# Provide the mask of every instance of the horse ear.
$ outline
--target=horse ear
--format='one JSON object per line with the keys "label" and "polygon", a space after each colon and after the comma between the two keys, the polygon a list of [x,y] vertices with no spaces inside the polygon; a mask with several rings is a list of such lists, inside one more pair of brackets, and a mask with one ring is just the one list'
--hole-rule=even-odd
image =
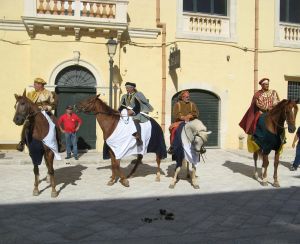
{"label": "horse ear", "polygon": [[22,96],[26,97],[26,88],[25,88]]}
{"label": "horse ear", "polygon": [[15,94],[14,95],[16,99],[17,100],[19,96],[20,95]]}
{"label": "horse ear", "polygon": [[98,99],[100,95],[101,94],[99,94],[95,96],[97,97]]}

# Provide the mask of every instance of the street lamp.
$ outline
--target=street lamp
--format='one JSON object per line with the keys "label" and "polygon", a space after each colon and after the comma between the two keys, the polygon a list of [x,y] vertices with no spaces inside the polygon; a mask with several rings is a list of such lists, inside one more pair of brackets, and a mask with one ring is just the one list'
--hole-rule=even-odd
{"label": "street lamp", "polygon": [[109,93],[109,106],[112,106],[112,92],[113,74],[113,65],[114,61],[113,60],[113,56],[115,55],[118,43],[112,37],[111,40],[110,38],[106,44],[108,52],[109,57],[110,57],[109,61],[110,67],[110,76]]}

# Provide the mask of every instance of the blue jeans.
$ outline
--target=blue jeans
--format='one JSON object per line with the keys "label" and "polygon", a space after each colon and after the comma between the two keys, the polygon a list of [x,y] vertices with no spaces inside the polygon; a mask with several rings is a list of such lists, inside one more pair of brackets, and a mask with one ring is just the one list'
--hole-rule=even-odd
{"label": "blue jeans", "polygon": [[296,147],[296,154],[293,165],[294,168],[298,168],[298,167],[300,163],[300,143],[298,143]]}
{"label": "blue jeans", "polygon": [[74,133],[65,133],[66,148],[67,152],[67,156],[71,156],[71,145],[73,148],[73,153],[74,157],[77,157],[78,156],[77,141],[77,137],[76,132]]}

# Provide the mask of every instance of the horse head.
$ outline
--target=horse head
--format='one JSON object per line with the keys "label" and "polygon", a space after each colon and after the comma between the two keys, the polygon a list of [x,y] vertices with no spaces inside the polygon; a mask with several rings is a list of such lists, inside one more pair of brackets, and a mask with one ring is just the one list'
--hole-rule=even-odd
{"label": "horse head", "polygon": [[26,96],[26,90],[25,90],[22,96],[15,94],[16,101],[15,108],[15,114],[13,120],[16,125],[20,125],[24,124],[25,120],[29,117],[32,112],[32,103]]}
{"label": "horse head", "polygon": [[208,135],[211,134],[211,131],[207,131],[207,129],[206,127],[200,120],[196,119],[192,121],[191,121],[186,124],[184,129],[185,131],[186,136],[193,149],[194,150],[198,153],[200,153],[201,149],[205,142],[206,143],[208,139]]}
{"label": "horse head", "polygon": [[77,104],[76,103],[75,107],[78,112],[91,113],[95,113],[96,111],[96,104],[97,100],[101,100],[99,98],[100,94],[97,94],[99,95],[88,97],[88,98],[81,101]]}
{"label": "horse head", "polygon": [[288,101],[285,107],[285,111],[286,121],[288,125],[288,129],[289,133],[294,133],[296,129],[296,127],[295,122],[298,110],[298,105],[297,107],[298,100],[296,101],[288,100]]}

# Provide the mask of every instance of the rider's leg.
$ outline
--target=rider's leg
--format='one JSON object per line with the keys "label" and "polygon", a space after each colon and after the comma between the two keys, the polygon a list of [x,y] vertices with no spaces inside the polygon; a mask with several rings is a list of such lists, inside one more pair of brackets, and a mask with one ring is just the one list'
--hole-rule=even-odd
{"label": "rider's leg", "polygon": [[142,145],[143,143],[142,139],[141,138],[141,130],[140,121],[135,119],[134,121],[135,127],[136,125],[137,132],[132,135],[135,136],[135,137],[137,141],[137,145]]}

